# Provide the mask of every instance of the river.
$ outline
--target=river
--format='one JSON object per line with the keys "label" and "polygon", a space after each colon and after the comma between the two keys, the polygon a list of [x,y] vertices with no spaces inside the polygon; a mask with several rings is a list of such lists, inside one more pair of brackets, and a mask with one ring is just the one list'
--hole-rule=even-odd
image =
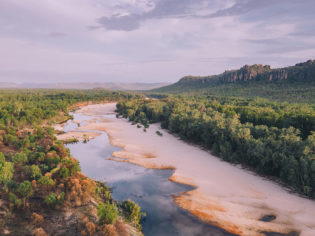
{"label": "river", "polygon": [[[74,157],[79,160],[81,167],[83,173],[92,178],[106,183],[111,187],[113,199],[120,201],[130,199],[136,202],[147,215],[142,222],[143,232],[145,235],[154,236],[181,235],[186,236],[199,235],[233,235],[219,228],[202,222],[196,217],[176,205],[171,197],[180,193],[194,189],[190,186],[171,182],[167,179],[173,174],[173,170],[165,170],[149,169],[136,165],[124,162],[118,162],[107,159],[112,158],[112,153],[121,149],[110,144],[107,134],[105,132],[97,131],[102,134],[86,143],[81,142],[67,145]],[[94,116],[87,116],[80,113],[73,113],[74,120],[79,121],[82,126],[90,120],[94,119]],[[78,125],[69,119],[64,129],[65,132],[76,129]],[[111,118],[115,115],[111,115],[106,115]]]}

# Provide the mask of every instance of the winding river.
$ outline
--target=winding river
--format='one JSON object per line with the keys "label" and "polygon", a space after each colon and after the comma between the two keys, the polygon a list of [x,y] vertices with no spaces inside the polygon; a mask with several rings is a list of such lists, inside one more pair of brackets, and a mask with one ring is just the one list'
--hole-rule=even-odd
{"label": "winding river", "polygon": [[[196,217],[177,206],[174,202],[172,196],[177,195],[181,192],[185,192],[194,189],[190,186],[174,183],[167,179],[173,174],[173,170],[163,170],[149,169],[136,165],[124,162],[118,162],[109,160],[114,152],[122,149],[111,145],[105,132],[98,131],[100,135],[86,143],[82,142],[67,145],[74,157],[79,160],[83,173],[92,178],[106,183],[111,187],[113,198],[119,201],[129,199],[133,200],[140,205],[142,210],[147,214],[142,223],[144,235],[156,236],[181,235],[185,236],[200,235],[233,235],[217,227],[206,224],[202,222]],[[80,113],[73,113],[74,120],[79,122],[82,126],[96,117],[93,116],[87,116]],[[64,128],[65,133],[78,128],[77,122],[69,120]],[[103,117],[110,116],[115,116],[112,114]]]}

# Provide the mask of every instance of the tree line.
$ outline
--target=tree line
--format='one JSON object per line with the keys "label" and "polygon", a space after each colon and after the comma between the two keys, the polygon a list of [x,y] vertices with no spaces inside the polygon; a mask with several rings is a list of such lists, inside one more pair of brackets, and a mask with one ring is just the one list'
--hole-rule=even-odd
{"label": "tree line", "polygon": [[161,126],[177,134],[183,139],[197,143],[209,149],[226,161],[234,163],[240,163],[253,169],[260,174],[276,177],[282,180],[283,182],[309,197],[315,198],[315,110],[312,105],[280,103],[264,99],[252,99],[204,96],[170,96],[159,100],[136,98],[122,101],[117,104],[117,112],[132,121],[141,123],[147,126],[150,123],[161,122]]}

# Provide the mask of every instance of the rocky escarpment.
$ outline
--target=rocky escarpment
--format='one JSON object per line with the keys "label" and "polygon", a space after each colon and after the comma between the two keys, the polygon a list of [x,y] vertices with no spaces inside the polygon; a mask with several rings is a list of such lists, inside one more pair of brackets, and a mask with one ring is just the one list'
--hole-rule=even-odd
{"label": "rocky escarpment", "polygon": [[219,81],[224,83],[229,82],[227,83],[242,81],[270,81],[268,82],[288,80],[293,81],[308,81],[315,80],[315,60],[309,60],[308,62],[296,64],[295,66],[277,69],[273,69],[268,65],[258,65],[256,64],[251,66],[247,65],[243,66],[240,70],[228,71],[224,72],[220,77],[219,75]]}
{"label": "rocky escarpment", "polygon": [[[246,65],[237,70],[230,70],[218,75],[208,76],[185,76],[178,82],[174,84],[182,86],[192,85],[197,86],[203,86],[227,83],[243,82],[258,81],[275,82],[273,81],[296,81],[300,82],[309,81],[315,81],[315,60],[310,60],[303,63],[296,64],[295,66],[275,69],[271,69],[270,65],[263,65],[259,64],[251,65]],[[171,87],[171,85],[166,87]]]}

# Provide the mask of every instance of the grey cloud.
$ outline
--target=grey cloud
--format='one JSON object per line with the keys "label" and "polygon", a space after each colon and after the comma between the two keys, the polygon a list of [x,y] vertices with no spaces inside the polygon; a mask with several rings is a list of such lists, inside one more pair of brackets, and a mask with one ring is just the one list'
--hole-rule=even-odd
{"label": "grey cloud", "polygon": [[[176,18],[215,18],[219,17],[245,15],[251,12],[266,10],[283,9],[283,14],[286,15],[286,6],[294,10],[296,5],[312,5],[311,1],[301,0],[298,1],[294,0],[237,0],[231,7],[220,9],[210,14],[200,14],[200,10],[214,10],[214,0],[154,0],[155,6],[151,11],[142,13],[131,13],[128,15],[119,15],[105,16],[98,19],[97,22],[103,27],[109,30],[119,30],[130,31],[138,29],[141,25],[142,22],[152,19],[167,18],[175,17]],[[128,5],[124,6],[121,6],[122,9],[128,10]],[[249,21],[254,19],[246,19]],[[268,11],[266,14],[269,15]]]}
{"label": "grey cloud", "polygon": [[118,15],[114,15],[109,17],[105,16],[98,19],[98,23],[102,25],[105,28],[111,30],[120,30],[129,31],[134,30],[140,27],[141,22],[151,19],[167,18],[174,17],[191,17],[196,16],[196,11],[205,3],[210,2],[210,0],[156,0],[155,7],[151,11],[143,13],[126,15],[124,16]]}
{"label": "grey cloud", "polygon": [[[118,30],[131,31],[139,28],[142,22],[151,19],[168,18],[172,17],[181,18],[212,18],[237,15],[242,15],[254,10],[265,8],[274,4],[279,4],[282,0],[239,0],[230,7],[222,9],[218,9],[216,12],[209,14],[200,14],[199,11],[202,10],[212,10],[214,1],[208,0],[155,0],[155,7],[151,11],[143,13],[126,15],[123,16],[119,15],[105,16],[98,19],[98,23],[108,30]],[[285,0],[289,2],[293,0]],[[128,6],[124,7],[128,10]]]}
{"label": "grey cloud", "polygon": [[211,18],[225,16],[242,15],[254,10],[261,9],[270,6],[270,5],[279,3],[281,0],[240,0],[230,7],[225,9],[221,9],[214,13],[207,16],[205,16]]}

